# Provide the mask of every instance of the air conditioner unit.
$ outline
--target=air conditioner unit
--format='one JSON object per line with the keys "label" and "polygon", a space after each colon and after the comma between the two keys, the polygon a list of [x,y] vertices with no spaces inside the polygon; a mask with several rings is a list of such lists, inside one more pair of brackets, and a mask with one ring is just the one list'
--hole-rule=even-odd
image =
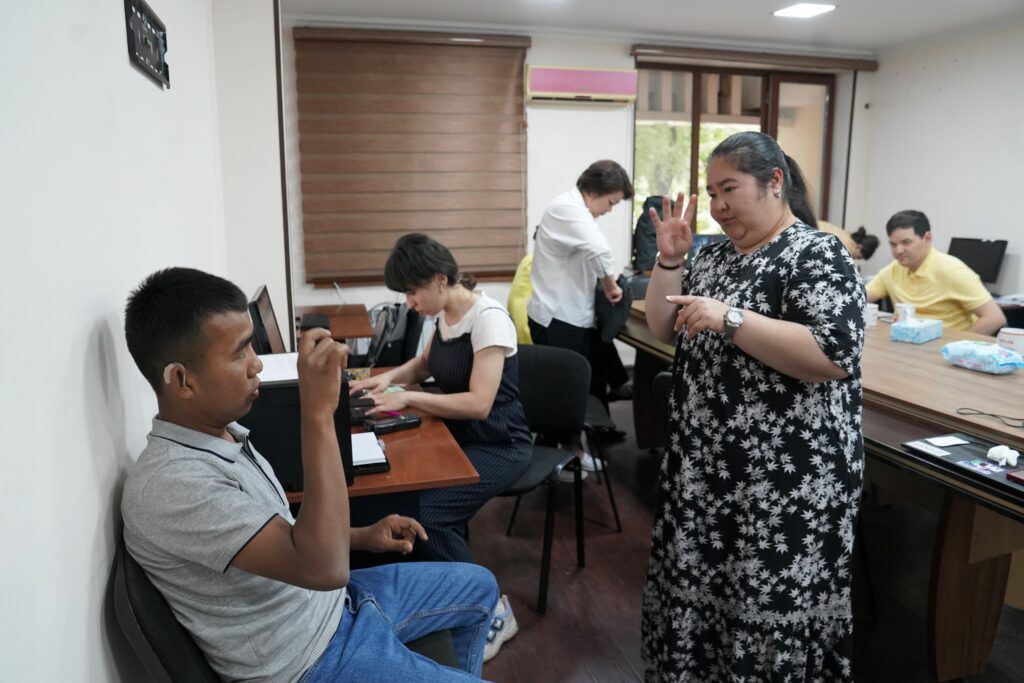
{"label": "air conditioner unit", "polygon": [[634,69],[606,69],[558,67],[526,65],[525,81],[526,100],[534,100],[631,102],[635,101],[637,94],[638,72]]}

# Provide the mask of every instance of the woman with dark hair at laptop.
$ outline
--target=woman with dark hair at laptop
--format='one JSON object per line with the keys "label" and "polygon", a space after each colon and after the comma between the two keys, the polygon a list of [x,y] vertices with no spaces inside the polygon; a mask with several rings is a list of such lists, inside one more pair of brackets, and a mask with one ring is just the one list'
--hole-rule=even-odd
{"label": "woman with dark hair at laptop", "polygon": [[841,227],[825,221],[817,221],[816,227],[821,231],[835,235],[855,260],[869,260],[879,245],[878,237],[868,234],[863,226],[850,233]]}
{"label": "woman with dark hair at laptop", "polygon": [[[420,314],[437,317],[435,332],[421,354],[398,367],[368,379],[351,383],[351,391],[368,390],[378,404],[368,414],[412,408],[441,417],[479,474],[478,484],[427,490],[420,493],[420,519],[430,538],[418,546],[423,560],[473,562],[466,540],[467,524],[477,510],[519,478],[528,466],[531,455],[531,437],[518,393],[517,334],[510,315],[500,303],[476,290],[474,277],[461,273],[449,249],[427,235],[412,233],[398,239],[385,265],[385,283],[389,289],[405,294],[408,306]],[[507,597],[501,596],[483,659],[489,660],[517,628]],[[384,393],[389,386],[420,383],[432,376],[443,393],[400,391]]]}

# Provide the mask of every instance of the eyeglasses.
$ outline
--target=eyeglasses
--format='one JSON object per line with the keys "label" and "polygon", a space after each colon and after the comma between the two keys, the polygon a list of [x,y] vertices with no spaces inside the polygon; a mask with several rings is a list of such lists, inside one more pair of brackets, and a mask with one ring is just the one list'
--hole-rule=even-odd
{"label": "eyeglasses", "polygon": [[971,408],[964,407],[956,410],[957,415],[970,416],[981,416],[992,417],[1008,427],[1024,429],[1024,418],[1007,416],[1000,415],[981,411]]}

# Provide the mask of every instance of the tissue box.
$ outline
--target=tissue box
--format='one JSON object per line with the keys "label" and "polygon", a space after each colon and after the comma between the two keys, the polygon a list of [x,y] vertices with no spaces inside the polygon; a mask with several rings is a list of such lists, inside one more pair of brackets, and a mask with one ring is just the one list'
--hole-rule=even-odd
{"label": "tissue box", "polygon": [[901,320],[891,325],[890,340],[895,341],[921,344],[942,337],[942,321],[937,319],[913,318],[908,320]]}

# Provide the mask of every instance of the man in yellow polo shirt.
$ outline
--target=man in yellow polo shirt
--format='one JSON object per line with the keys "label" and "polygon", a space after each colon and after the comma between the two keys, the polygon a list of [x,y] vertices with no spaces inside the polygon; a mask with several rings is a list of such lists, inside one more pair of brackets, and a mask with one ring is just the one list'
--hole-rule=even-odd
{"label": "man in yellow polo shirt", "polygon": [[895,260],[886,266],[868,282],[866,289],[868,301],[873,303],[887,296],[895,303],[912,303],[920,317],[941,319],[946,327],[993,336],[1006,322],[1005,315],[982,284],[978,275],[957,258],[933,249],[930,222],[921,211],[907,210],[892,215],[886,226],[890,247]]}

